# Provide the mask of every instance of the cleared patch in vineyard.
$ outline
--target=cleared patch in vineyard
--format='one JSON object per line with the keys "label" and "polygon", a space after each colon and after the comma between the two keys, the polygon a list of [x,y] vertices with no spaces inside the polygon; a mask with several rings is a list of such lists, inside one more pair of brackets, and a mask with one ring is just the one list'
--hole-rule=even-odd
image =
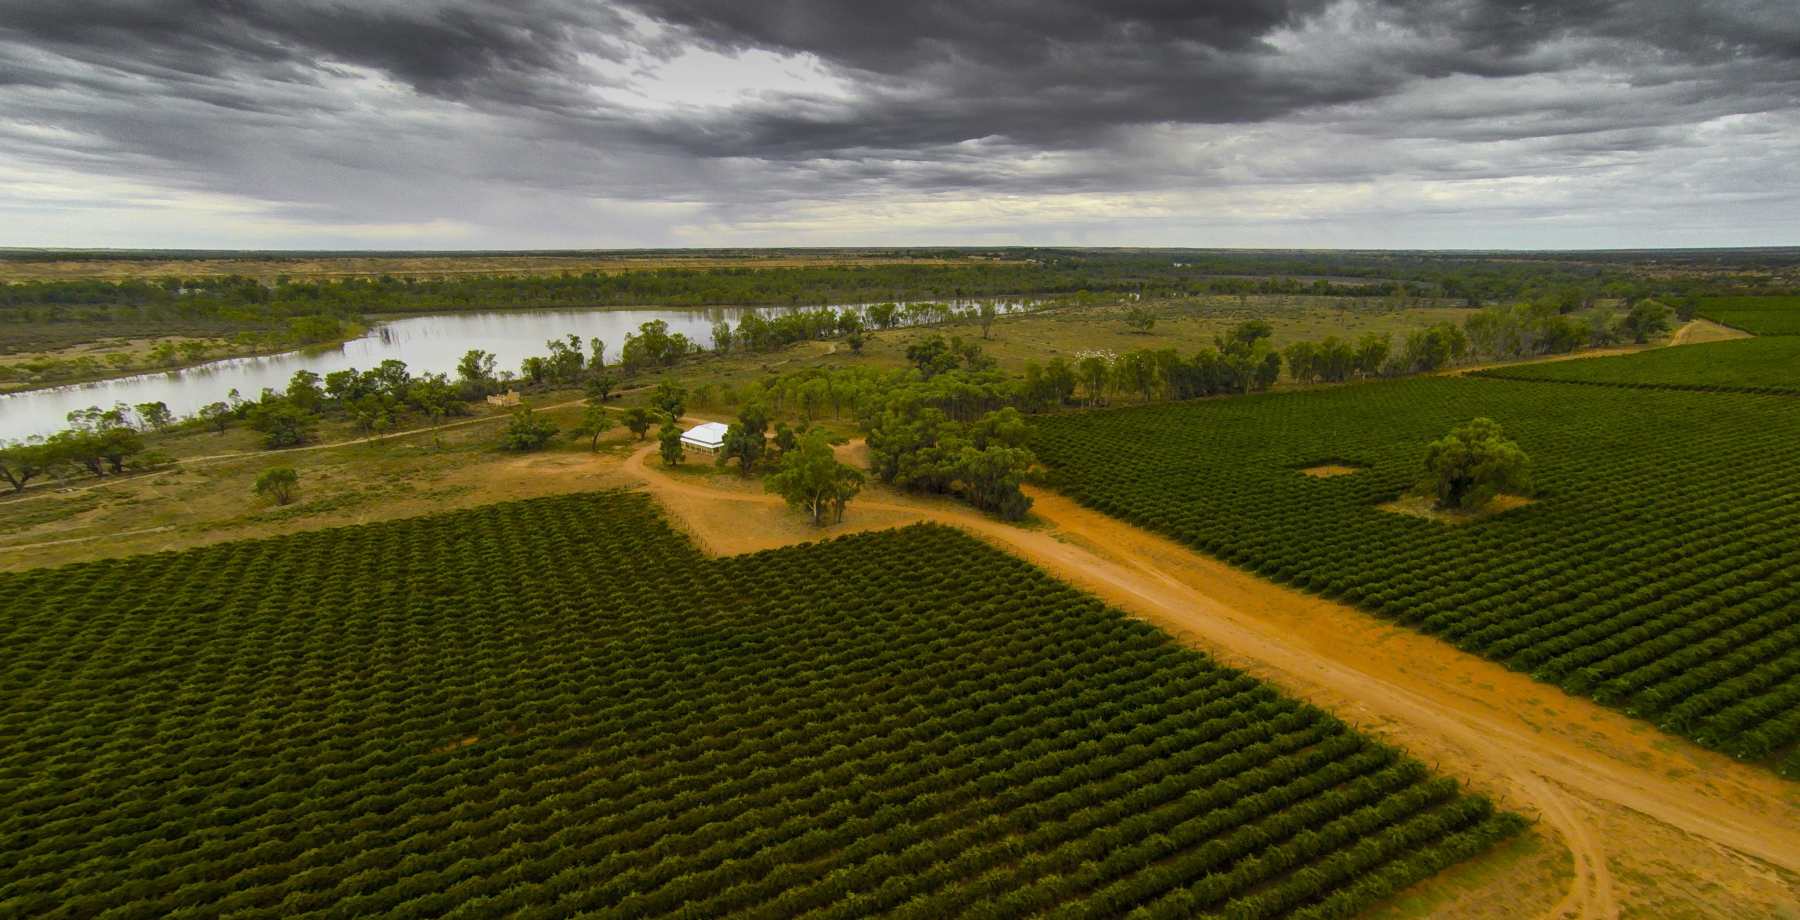
{"label": "cleared patch in vineyard", "polygon": [[533,915],[858,916],[881,910],[930,919],[969,911],[1114,916],[1140,905],[1153,917],[1222,910],[1243,916],[1340,916],[1486,847],[1522,824],[1388,748],[957,531],[930,525],[721,560],[703,559],[637,495],[609,493],[504,504],[453,514],[0,577],[0,739],[0,913],[9,916],[223,914],[438,915],[452,910]]}
{"label": "cleared patch in vineyard", "polygon": [[[1257,573],[1369,609],[1742,758],[1775,761],[1785,773],[1799,775],[1800,709],[1800,451],[1800,401],[1789,398],[1446,378],[1377,383],[1328,390],[1053,416],[1040,419],[1037,451],[1058,488],[1091,507],[1163,533]],[[1497,419],[1534,460],[1535,503],[1454,528],[1378,510],[1415,482],[1426,442],[1477,415]],[[1340,457],[1367,468],[1356,476],[1313,479],[1291,471],[1320,457]]]}
{"label": "cleared patch in vineyard", "polygon": [[1800,337],[1771,336],[1658,349],[1626,355],[1498,367],[1476,372],[1480,376],[1502,379],[1706,391],[1800,395]]}

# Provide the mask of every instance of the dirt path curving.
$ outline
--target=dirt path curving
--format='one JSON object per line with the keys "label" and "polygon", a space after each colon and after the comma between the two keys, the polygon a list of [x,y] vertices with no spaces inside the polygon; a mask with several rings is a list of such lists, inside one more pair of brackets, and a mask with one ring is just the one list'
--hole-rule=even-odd
{"label": "dirt path curving", "polygon": [[1752,337],[1750,333],[1704,319],[1694,319],[1685,324],[1673,334],[1669,343],[1672,346],[1718,342]]}
{"label": "dirt path curving", "polygon": [[[1482,881],[1478,893],[1430,911],[1470,916],[1616,917],[1625,907],[1646,915],[1800,916],[1800,786],[1665,734],[1648,724],[1348,607],[1270,583],[1048,492],[1032,490],[1038,527],[1010,526],[961,506],[872,488],[850,505],[850,530],[926,521],[949,524],[1014,553],[1203,649],[1325,708],[1538,820],[1566,850],[1571,864],[1562,890],[1504,875]],[[665,472],[645,463],[650,447],[628,457],[622,470],[663,503],[711,553],[736,553],[819,538],[819,530],[794,525],[780,498],[736,483]]]}

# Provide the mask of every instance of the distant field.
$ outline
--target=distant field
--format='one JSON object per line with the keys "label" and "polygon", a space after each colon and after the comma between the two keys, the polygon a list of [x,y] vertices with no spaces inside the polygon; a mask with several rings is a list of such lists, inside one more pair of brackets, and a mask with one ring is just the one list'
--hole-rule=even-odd
{"label": "distant field", "polygon": [[[1800,677],[1800,431],[1800,402],[1790,398],[1444,378],[1368,384],[1318,391],[1041,418],[1038,452],[1059,489],[1104,512],[1163,532],[1258,573],[1361,606],[1745,759],[1787,758],[1783,770],[1799,777]],[[1475,415],[1497,419],[1534,459],[1539,490],[1535,504],[1457,527],[1378,510],[1417,479],[1425,443]],[[1315,479],[1300,471],[1323,463],[1361,468],[1354,474]]]}
{"label": "distant field", "polygon": [[1619,386],[1800,395],[1800,338],[1773,336],[1658,349],[1626,355],[1568,361],[1508,366],[1477,372],[1482,376],[1515,380],[1532,380]]}
{"label": "distant field", "polygon": [[[1186,355],[1211,345],[1234,325],[1252,318],[1271,323],[1273,343],[1277,349],[1299,341],[1319,341],[1332,335],[1349,341],[1370,333],[1384,334],[1397,343],[1409,332],[1439,322],[1460,323],[1470,311],[1426,298],[1401,302],[1377,298],[1324,297],[1301,295],[1252,295],[1243,297],[1212,295],[1149,304],[1158,317],[1150,333],[1138,332],[1126,324],[1127,305],[1059,303],[1047,309],[1003,317],[993,328],[991,338],[979,342],[1004,371],[1019,373],[1027,362],[1043,363],[1058,356],[1072,361],[1089,352],[1122,354],[1141,349],[1175,349]],[[979,323],[963,321],[881,333],[864,353],[883,363],[906,364],[905,347],[935,334],[981,340]]]}
{"label": "distant field", "polygon": [[759,268],[899,264],[940,264],[947,259],[830,251],[815,253],[764,251],[734,256],[666,253],[651,255],[510,255],[502,254],[308,257],[224,256],[214,258],[0,259],[0,282],[96,279],[111,281],[238,276],[270,280],[283,275],[298,280],[323,280],[390,275],[398,277],[454,277],[460,275],[546,275],[592,272],[612,273],[661,268]]}
{"label": "distant field", "polygon": [[969,910],[1113,917],[1143,906],[1146,915],[1343,916],[1517,831],[1524,824],[1374,741],[953,530],[924,526],[723,560],[703,559],[637,494],[589,494],[1,577],[0,783],[0,912],[9,915],[433,915],[450,910],[627,916],[949,916]]}
{"label": "distant field", "polygon": [[1714,321],[1760,335],[1800,335],[1800,296],[1779,296],[1775,297],[1719,297],[1702,299],[1697,314]]}

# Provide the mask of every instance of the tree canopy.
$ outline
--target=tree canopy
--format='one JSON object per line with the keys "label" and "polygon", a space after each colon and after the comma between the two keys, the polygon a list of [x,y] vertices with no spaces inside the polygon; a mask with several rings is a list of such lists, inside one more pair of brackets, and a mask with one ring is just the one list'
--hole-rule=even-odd
{"label": "tree canopy", "polygon": [[1440,509],[1479,510],[1501,492],[1528,493],[1531,487],[1529,458],[1516,443],[1506,438],[1499,423],[1487,418],[1476,418],[1455,428],[1445,437],[1428,445],[1424,463],[1425,475],[1420,484],[1421,490],[1434,495]]}
{"label": "tree canopy", "polygon": [[682,430],[671,417],[661,427],[659,431],[659,449],[662,460],[666,465],[673,466],[679,465],[684,458],[684,448],[681,441]]}
{"label": "tree canopy", "polygon": [[279,505],[290,504],[298,494],[298,473],[290,467],[276,467],[265,470],[257,479],[254,486],[255,493],[269,498]]}
{"label": "tree canopy", "polygon": [[766,449],[768,425],[768,412],[761,404],[751,403],[740,412],[738,421],[728,426],[716,463],[722,466],[734,459],[738,461],[741,475],[748,477],[761,459]]}
{"label": "tree canopy", "polygon": [[513,411],[507,427],[503,433],[501,445],[503,449],[522,452],[542,449],[559,431],[558,426],[548,418],[536,415],[529,406],[521,406]]}
{"label": "tree canopy", "polygon": [[570,432],[574,437],[590,437],[590,451],[598,451],[598,440],[608,431],[615,427],[616,423],[611,414],[600,402],[591,401],[585,406],[582,421]]}
{"label": "tree canopy", "polygon": [[779,469],[765,478],[765,489],[783,496],[790,506],[807,512],[815,525],[823,524],[828,513],[834,521],[841,521],[848,501],[860,491],[865,478],[861,472],[836,460],[829,437],[823,430],[814,429],[801,436],[797,447],[783,453]]}

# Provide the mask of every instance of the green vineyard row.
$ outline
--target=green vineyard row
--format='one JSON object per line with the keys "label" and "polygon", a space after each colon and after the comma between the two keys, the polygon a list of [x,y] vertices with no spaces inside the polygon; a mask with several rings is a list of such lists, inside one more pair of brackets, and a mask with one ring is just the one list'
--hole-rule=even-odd
{"label": "green vineyard row", "polygon": [[[1774,760],[1781,771],[1800,777],[1800,680],[1800,452],[1800,401],[1774,396],[1738,396],[1441,377],[1328,390],[1043,417],[1035,447],[1057,487],[1091,507],[1163,533],[1260,574],[1368,609],[1746,760]],[[1458,526],[1382,510],[1417,479],[1426,443],[1462,421],[1481,416],[1496,419],[1534,460],[1536,503]],[[1325,462],[1359,467],[1354,475],[1312,479],[1300,470]]]}
{"label": "green vineyard row", "polygon": [[0,916],[74,917],[442,915],[852,917],[883,911],[910,917],[1192,915],[1343,917],[1520,829],[1522,823],[1386,747],[952,529],[927,526],[721,560],[701,558],[639,495],[608,493],[496,505],[471,511],[0,577],[0,745]]}
{"label": "green vineyard row", "polygon": [[1765,297],[1737,296],[1702,298],[1696,315],[1761,336],[1800,336],[1800,296],[1771,296]]}
{"label": "green vineyard row", "polygon": [[1773,336],[1657,349],[1634,354],[1498,367],[1476,372],[1480,376],[1501,379],[1699,391],[1800,396],[1800,337]]}

